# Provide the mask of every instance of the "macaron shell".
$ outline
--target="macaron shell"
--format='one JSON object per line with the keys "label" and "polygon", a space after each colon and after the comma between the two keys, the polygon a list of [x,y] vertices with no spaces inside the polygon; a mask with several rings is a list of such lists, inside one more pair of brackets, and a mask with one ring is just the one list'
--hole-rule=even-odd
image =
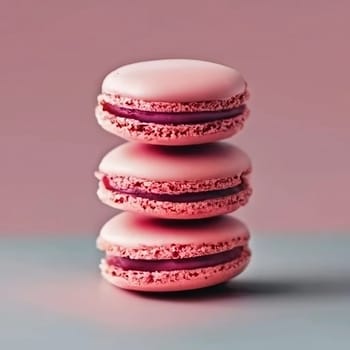
{"label": "macaron shell", "polygon": [[198,180],[216,178],[222,178],[228,176],[240,175],[245,172],[248,172],[251,168],[251,162],[248,156],[241,150],[231,144],[222,142],[209,144],[201,146],[185,147],[163,147],[132,142],[126,143],[110,151],[102,160],[99,166],[99,171],[107,175],[132,176],[149,180],[179,181],[192,180]]}
{"label": "macaron shell", "polygon": [[132,271],[125,271],[108,266],[103,259],[100,266],[102,276],[110,283],[121,288],[131,290],[147,292],[166,292],[192,290],[212,286],[223,283],[240,274],[248,266],[250,259],[250,251],[246,250],[242,257],[232,262],[205,268],[189,270],[167,271],[152,272]]}
{"label": "macaron shell", "polygon": [[159,218],[176,219],[194,219],[207,218],[219,215],[227,214],[235,211],[247,203],[252,193],[252,191],[250,187],[236,194],[229,196],[202,201],[185,203],[176,203],[164,201],[157,201],[148,199],[110,191],[106,190],[100,181],[97,197],[105,204],[113,208],[129,211],[136,213],[145,214]]}
{"label": "macaron shell", "polygon": [[100,237],[109,243],[127,247],[135,248],[147,246],[150,247],[175,244],[186,245],[197,245],[204,242],[208,244],[216,244],[219,242],[229,241],[238,238],[245,242],[249,237],[248,229],[244,223],[237,219],[231,216],[221,216],[206,220],[184,221],[177,221],[156,219],[145,215],[136,215],[129,212],[125,212],[115,216],[105,223],[100,232]]}
{"label": "macaron shell", "polygon": [[134,63],[120,67],[106,76],[102,84],[102,92],[104,93],[130,97],[136,99],[160,102],[183,102],[202,101],[226,99],[243,92],[246,88],[245,80],[237,70],[220,64],[205,61],[186,59],[166,59]]}
{"label": "macaron shell", "polygon": [[103,129],[128,141],[136,141],[149,144],[175,146],[202,144],[226,139],[238,133],[244,126],[244,124],[249,115],[248,109],[240,115],[233,118],[229,118],[205,123],[195,124],[169,125],[150,123],[144,123],[133,119],[120,117],[111,115],[107,112],[102,110],[101,106],[96,107],[96,116],[98,123]]}

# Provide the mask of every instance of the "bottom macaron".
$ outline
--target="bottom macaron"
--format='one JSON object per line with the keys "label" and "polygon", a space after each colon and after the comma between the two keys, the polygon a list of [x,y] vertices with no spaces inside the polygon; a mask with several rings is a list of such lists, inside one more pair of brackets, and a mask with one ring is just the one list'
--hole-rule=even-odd
{"label": "bottom macaron", "polygon": [[229,216],[224,216],[200,220],[189,220],[183,221],[158,219],[130,213],[122,213],[109,220],[103,227],[97,241],[98,248],[106,253],[100,264],[102,276],[110,283],[124,289],[153,292],[166,292],[196,289],[211,286],[225,282],[242,272],[248,264],[250,259],[250,251],[248,247],[249,233],[245,225],[241,222]]}

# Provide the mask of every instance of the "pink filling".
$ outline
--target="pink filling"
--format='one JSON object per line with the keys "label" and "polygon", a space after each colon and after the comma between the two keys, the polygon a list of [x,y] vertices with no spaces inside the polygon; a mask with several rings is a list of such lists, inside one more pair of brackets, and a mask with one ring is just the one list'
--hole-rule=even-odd
{"label": "pink filling", "polygon": [[156,260],[134,259],[117,256],[107,256],[106,261],[108,265],[120,268],[124,270],[146,271],[150,272],[159,271],[165,271],[182,270],[204,268],[226,263],[237,259],[241,256],[243,249],[242,245],[241,247],[236,247],[230,250],[214,254],[190,258],[176,259],[164,259]]}
{"label": "pink filling", "polygon": [[246,189],[246,185],[242,183],[236,186],[224,189],[198,192],[190,192],[178,194],[163,194],[147,192],[143,191],[139,189],[123,189],[115,188],[110,182],[109,178],[105,175],[102,179],[104,185],[106,189],[112,191],[117,192],[123,194],[128,194],[133,196],[138,197],[159,201],[165,201],[181,203],[188,202],[195,202],[227,196],[233,195],[238,193]]}
{"label": "pink filling", "polygon": [[102,105],[103,110],[113,115],[126,118],[134,119],[143,122],[161,124],[171,124],[175,125],[184,124],[194,124],[230,118],[241,115],[245,110],[247,106],[243,105],[228,110],[214,111],[190,112],[155,112],[132,109],[121,107],[104,102]]}

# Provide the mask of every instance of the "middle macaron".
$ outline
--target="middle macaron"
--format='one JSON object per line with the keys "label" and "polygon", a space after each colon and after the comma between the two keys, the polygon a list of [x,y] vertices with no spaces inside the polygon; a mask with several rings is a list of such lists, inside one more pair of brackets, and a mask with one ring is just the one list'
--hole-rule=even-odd
{"label": "middle macaron", "polygon": [[229,143],[222,142],[190,147],[164,147],[131,142],[122,145],[110,151],[102,160],[95,174],[99,181],[98,197],[104,203],[112,207],[162,218],[183,219],[205,218],[229,213],[246,204],[252,192],[249,180],[252,166],[249,158],[243,151]]}

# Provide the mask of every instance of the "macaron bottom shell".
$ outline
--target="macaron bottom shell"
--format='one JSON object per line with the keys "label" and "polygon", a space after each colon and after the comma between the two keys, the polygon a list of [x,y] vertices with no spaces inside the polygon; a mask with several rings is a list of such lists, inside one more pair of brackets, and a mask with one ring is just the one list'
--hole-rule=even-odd
{"label": "macaron bottom shell", "polygon": [[194,202],[180,202],[158,201],[107,190],[100,182],[97,194],[98,198],[105,204],[111,207],[122,210],[149,215],[155,217],[173,219],[197,219],[206,218],[226,214],[236,210],[247,203],[252,193],[252,189],[248,187],[236,194],[212,199]]}
{"label": "macaron bottom shell", "polygon": [[245,122],[249,115],[249,110],[248,108],[240,115],[231,118],[195,124],[181,124],[177,125],[169,124],[159,124],[142,122],[134,119],[115,116],[103,110],[101,106],[96,107],[96,117],[99,124],[103,129],[113,134],[123,138],[129,141],[137,141],[150,144],[159,145],[177,146],[209,143],[228,138],[239,132],[243,127]]}
{"label": "macaron bottom shell", "polygon": [[100,267],[102,276],[111,284],[123,289],[147,292],[170,292],[192,290],[212,286],[223,283],[238,275],[245,270],[250,260],[250,252],[248,248],[245,248],[240,257],[230,262],[209,267],[185,270],[161,271],[151,272],[143,271],[125,270],[113,266],[109,266],[103,258],[101,262]]}

